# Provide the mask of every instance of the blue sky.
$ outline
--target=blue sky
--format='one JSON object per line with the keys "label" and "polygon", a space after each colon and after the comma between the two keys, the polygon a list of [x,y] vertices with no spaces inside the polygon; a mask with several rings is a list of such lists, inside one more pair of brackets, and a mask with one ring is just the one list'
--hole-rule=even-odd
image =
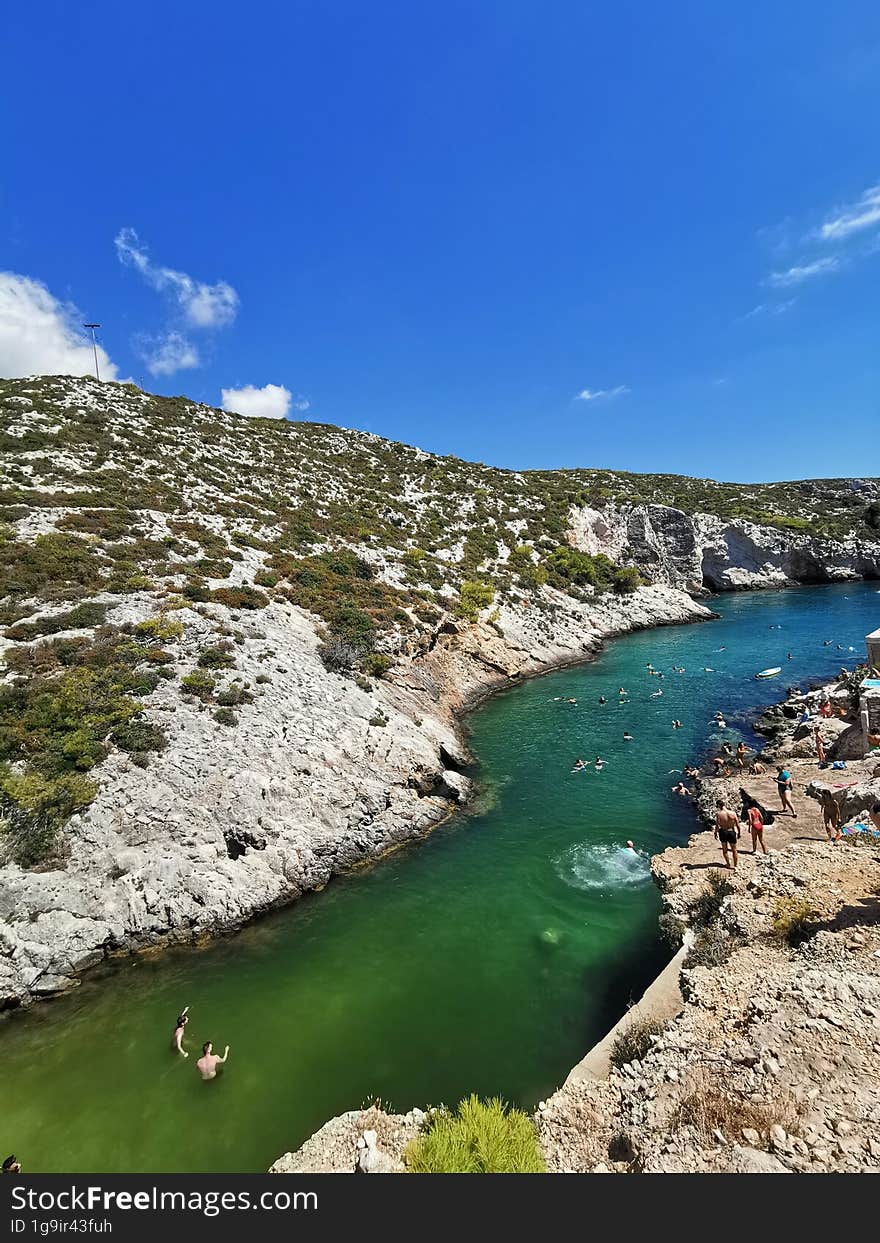
{"label": "blue sky", "polygon": [[100,319],[106,371],[156,391],[257,410],[359,427],[440,452],[516,467],[601,466],[751,479],[879,472],[877,279],[880,272],[880,7],[875,3],[753,2],[447,0],[441,5],[340,0],[124,5],[99,2],[16,7],[6,18],[0,215],[0,374],[86,366],[70,325]]}

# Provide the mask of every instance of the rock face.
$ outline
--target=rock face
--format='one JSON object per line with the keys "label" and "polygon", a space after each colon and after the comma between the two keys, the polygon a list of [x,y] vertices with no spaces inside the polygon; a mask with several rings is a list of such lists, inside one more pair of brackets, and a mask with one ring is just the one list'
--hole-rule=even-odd
{"label": "rock face", "polygon": [[824,538],[743,520],[730,521],[701,511],[691,514],[663,505],[608,505],[602,510],[586,507],[572,509],[570,538],[576,547],[593,555],[603,553],[619,563],[635,565],[652,579],[696,592],[705,589],[720,591],[787,586],[797,583],[821,583],[880,577],[880,544],[849,535],[842,539]]}
{"label": "rock face", "polygon": [[404,1115],[388,1115],[376,1106],[361,1111],[350,1111],[329,1121],[295,1152],[286,1153],[275,1162],[268,1171],[272,1174],[363,1173],[405,1173],[404,1157],[408,1146],[415,1139],[426,1116],[422,1110],[416,1108]]}
{"label": "rock face", "polygon": [[[220,727],[199,702],[182,699],[172,683],[163,683],[145,700],[148,718],[162,723],[170,742],[145,772],[118,752],[102,765],[100,793],[87,812],[70,821],[65,831],[70,853],[63,868],[29,872],[10,862],[0,869],[0,998],[9,1007],[70,988],[79,973],[109,955],[171,940],[191,940],[234,927],[261,912],[325,885],[333,875],[376,858],[391,848],[416,840],[471,795],[471,783],[462,771],[469,759],[456,726],[456,712],[497,688],[546,669],[588,658],[606,637],[644,626],[704,619],[712,615],[682,592],[660,586],[641,589],[629,597],[599,596],[587,605],[556,592],[554,612],[501,607],[492,626],[448,621],[424,654],[396,665],[391,678],[369,691],[325,668],[317,653],[319,640],[312,619],[290,604],[273,603],[249,621],[241,620],[236,669],[258,697],[234,725]],[[214,632],[212,619],[189,609],[174,614],[185,624],[182,659],[192,661]],[[151,609],[149,598],[121,606],[115,621],[134,620]]]}

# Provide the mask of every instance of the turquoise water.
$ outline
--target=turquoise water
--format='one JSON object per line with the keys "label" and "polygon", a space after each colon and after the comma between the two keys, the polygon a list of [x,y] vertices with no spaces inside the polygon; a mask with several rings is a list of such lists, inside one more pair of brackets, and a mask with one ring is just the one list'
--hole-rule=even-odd
{"label": "turquoise water", "polygon": [[[597,662],[537,679],[489,702],[469,719],[484,791],[478,812],[443,826],[423,843],[214,945],[125,963],[102,978],[93,975],[73,995],[0,1022],[0,1145],[34,1171],[260,1171],[332,1116],[378,1097],[395,1109],[457,1099],[467,1092],[497,1093],[529,1107],[554,1088],[652,978],[664,957],[655,926],[658,903],[645,856],[684,839],[695,828],[690,808],[670,792],[682,763],[714,745],[712,715],[717,708],[747,739],[754,710],[779,699],[785,685],[829,676],[864,655],[864,635],[880,623],[880,597],[875,583],[723,597],[715,602],[721,621],[642,632],[610,644]],[[232,1047],[228,1066],[215,1083],[203,1084],[195,1071],[196,1048],[206,1038]],[[189,1062],[168,1052],[175,1015],[190,1004]],[[607,760],[602,771],[570,772],[575,758]],[[781,678],[756,683],[756,670],[782,664]],[[621,849],[629,837],[643,855],[635,860]],[[662,680],[648,675],[647,662],[666,673]]]}

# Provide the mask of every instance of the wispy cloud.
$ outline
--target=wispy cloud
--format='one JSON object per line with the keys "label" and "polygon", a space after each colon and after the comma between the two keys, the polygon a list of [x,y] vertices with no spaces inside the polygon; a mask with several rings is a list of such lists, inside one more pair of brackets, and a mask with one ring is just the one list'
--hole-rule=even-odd
{"label": "wispy cloud", "polygon": [[880,223],[880,185],[867,189],[856,203],[836,209],[836,213],[827,219],[818,230],[818,236],[825,241],[841,241],[856,233]]}
{"label": "wispy cloud", "polygon": [[744,322],[756,317],[766,315],[777,316],[783,314],[796,304],[796,298],[789,298],[780,302],[770,303],[759,303],[743,315],[739,317],[736,322]]}
{"label": "wispy cloud", "polygon": [[200,358],[197,347],[179,332],[170,331],[159,337],[143,336],[135,339],[134,345],[152,375],[159,376],[169,376],[181,370],[197,368],[200,364]]}
{"label": "wispy cloud", "polygon": [[234,321],[239,305],[239,297],[234,288],[225,281],[210,284],[196,280],[187,273],[153,263],[149,258],[148,251],[133,228],[122,228],[114,239],[117,254],[121,262],[136,269],[151,287],[172,297],[179,306],[185,319],[191,326],[204,329],[215,329],[225,327]]}
{"label": "wispy cloud", "polygon": [[590,390],[585,388],[576,395],[576,400],[589,401],[614,398],[631,392],[627,385],[618,385],[609,389]]}
{"label": "wispy cloud", "polygon": [[292,394],[286,387],[272,384],[267,384],[261,388],[249,385],[236,389],[221,389],[222,409],[249,417],[260,417],[280,419],[286,418],[292,402]]}
{"label": "wispy cloud", "polygon": [[793,266],[785,270],[771,273],[767,279],[766,283],[771,286],[784,288],[798,285],[817,276],[823,275],[840,268],[840,260],[833,256],[826,256],[805,264]]}

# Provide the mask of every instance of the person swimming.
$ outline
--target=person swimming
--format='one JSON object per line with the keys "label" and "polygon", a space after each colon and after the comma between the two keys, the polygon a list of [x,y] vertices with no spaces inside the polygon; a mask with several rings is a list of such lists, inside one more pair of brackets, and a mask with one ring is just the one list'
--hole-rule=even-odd
{"label": "person swimming", "polygon": [[210,1080],[216,1077],[218,1066],[225,1064],[229,1053],[229,1046],[227,1045],[222,1057],[213,1053],[212,1041],[206,1041],[202,1048],[202,1057],[195,1063],[204,1081]]}
{"label": "person swimming", "polygon": [[629,741],[633,740],[633,736],[628,732],[624,732],[623,737],[623,741]]}
{"label": "person swimming", "polygon": [[625,846],[626,844],[626,850],[635,854],[637,853],[635,849],[634,844],[631,840],[627,840]]}
{"label": "person swimming", "polygon": [[599,700],[598,699],[599,704],[605,704],[607,703],[607,699],[603,694],[601,697],[600,695]]}
{"label": "person swimming", "polygon": [[661,688],[659,688],[654,692],[652,692],[650,697],[654,698],[655,697],[659,697],[663,695],[663,692]]}
{"label": "person swimming", "polygon": [[188,1022],[188,1012],[189,1006],[187,1005],[177,1018],[173,1038],[172,1047],[186,1059],[190,1055],[183,1048],[182,1043],[185,1027]]}

